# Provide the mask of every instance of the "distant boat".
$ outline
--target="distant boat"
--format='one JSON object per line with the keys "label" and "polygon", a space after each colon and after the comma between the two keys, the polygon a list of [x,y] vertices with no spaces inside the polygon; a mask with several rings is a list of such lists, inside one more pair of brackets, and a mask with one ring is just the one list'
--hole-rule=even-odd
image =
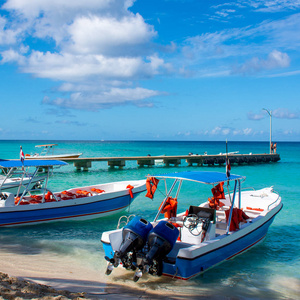
{"label": "distant boat", "polygon": [[7,171],[6,175],[2,175],[0,175],[0,191],[4,191],[7,192],[15,194],[13,195],[18,195],[22,194],[27,185],[29,185],[29,189],[34,190],[32,189],[40,188],[42,184],[46,177],[46,175],[36,175],[30,182],[31,176],[27,171],[27,169],[24,173],[24,177],[21,176],[23,176],[16,168],[5,169],[4,174],[6,170]]}
{"label": "distant boat", "polygon": [[83,153],[76,153],[62,154],[58,154],[54,153],[54,148],[59,145],[55,144],[45,144],[43,145],[37,145],[34,147],[38,148],[42,148],[41,152],[40,153],[36,153],[32,155],[30,154],[25,154],[25,159],[55,159],[74,158],[78,158]]}
{"label": "distant boat", "polygon": [[[33,167],[37,169],[30,177],[29,182],[26,186],[21,196],[15,197],[14,193],[10,193],[4,190],[0,192],[0,226],[17,226],[68,220],[83,220],[97,218],[113,214],[126,209],[133,201],[138,194],[146,190],[146,180],[136,180],[107,183],[74,188],[59,192],[52,192],[47,187],[50,171],[53,167],[58,166],[66,165],[64,161],[50,160],[32,160],[30,161],[24,160],[23,165],[21,161],[11,160],[0,160],[0,168],[16,168],[24,172],[27,167]],[[37,190],[31,191],[30,186],[40,167],[47,169],[47,176],[43,188],[39,189],[40,194],[36,194]],[[18,184],[23,185],[22,179]]]}

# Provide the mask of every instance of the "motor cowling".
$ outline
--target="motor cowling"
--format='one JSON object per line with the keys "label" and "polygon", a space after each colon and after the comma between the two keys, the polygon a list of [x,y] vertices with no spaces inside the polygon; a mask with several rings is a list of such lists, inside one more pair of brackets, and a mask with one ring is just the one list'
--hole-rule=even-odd
{"label": "motor cowling", "polygon": [[[127,225],[123,227],[122,232],[122,241],[119,250],[115,251],[113,259],[113,263],[115,267],[119,264],[120,260],[122,261],[126,257],[128,253],[132,251],[136,252],[143,248],[147,240],[147,236],[153,227],[151,223],[144,219],[136,215]],[[123,264],[127,264],[124,261]]]}
{"label": "motor cowling", "polygon": [[161,221],[149,232],[148,239],[148,249],[149,249],[142,262],[143,270],[148,272],[160,276],[162,271],[162,260],[173,248],[179,235],[179,230],[172,224],[165,221]]}

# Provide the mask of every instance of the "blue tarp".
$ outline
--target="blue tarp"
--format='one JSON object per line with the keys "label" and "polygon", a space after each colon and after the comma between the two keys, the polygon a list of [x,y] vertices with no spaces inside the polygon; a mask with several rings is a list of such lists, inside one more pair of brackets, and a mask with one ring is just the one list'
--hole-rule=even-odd
{"label": "blue tarp", "polygon": [[[160,175],[154,175],[153,177],[160,179],[169,178],[182,180],[186,180],[198,182],[206,184],[215,184],[226,181],[231,181],[241,179],[245,180],[245,176],[235,175],[231,175],[228,179],[225,173],[217,172],[192,171],[187,171],[185,172],[179,172],[171,173]],[[147,177],[151,177],[153,176],[149,176]]]}
{"label": "blue tarp", "polygon": [[1,160],[0,158],[0,167],[5,168],[12,168],[14,167],[19,168],[23,166],[26,167],[40,167],[55,166],[68,165],[65,162],[57,160],[27,160],[25,159],[23,163],[19,160]]}

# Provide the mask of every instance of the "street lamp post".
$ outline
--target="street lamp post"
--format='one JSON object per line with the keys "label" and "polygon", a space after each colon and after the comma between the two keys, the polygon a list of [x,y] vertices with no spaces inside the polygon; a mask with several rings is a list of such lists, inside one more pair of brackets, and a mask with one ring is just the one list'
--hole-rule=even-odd
{"label": "street lamp post", "polygon": [[268,109],[263,108],[263,110],[264,110],[269,114],[270,118],[270,155],[272,152],[272,111],[266,110]]}

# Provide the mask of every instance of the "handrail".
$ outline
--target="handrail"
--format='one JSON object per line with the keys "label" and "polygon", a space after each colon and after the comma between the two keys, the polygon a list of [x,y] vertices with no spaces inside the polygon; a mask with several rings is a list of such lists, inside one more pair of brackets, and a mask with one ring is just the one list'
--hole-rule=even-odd
{"label": "handrail", "polygon": [[268,206],[267,210],[269,210],[270,206],[274,204],[278,201],[280,197],[279,193],[273,190],[273,192],[277,194],[278,196],[276,200],[270,204]]}
{"label": "handrail", "polygon": [[[245,187],[241,188],[241,191],[246,190],[250,190],[250,189],[254,191],[255,191],[255,188],[251,187]],[[230,193],[233,193],[233,190],[229,190]]]}

